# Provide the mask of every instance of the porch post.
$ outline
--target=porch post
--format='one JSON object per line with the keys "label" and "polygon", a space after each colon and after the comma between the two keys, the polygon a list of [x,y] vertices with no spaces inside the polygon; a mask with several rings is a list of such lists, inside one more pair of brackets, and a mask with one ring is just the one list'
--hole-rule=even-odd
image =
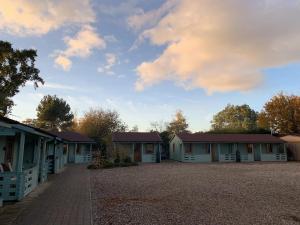
{"label": "porch post", "polygon": [[143,157],[144,147],[144,143],[141,143],[141,150],[140,148],[141,154],[141,162],[143,162]]}
{"label": "porch post", "polygon": [[90,160],[88,161],[92,161],[92,144],[90,144]]}
{"label": "porch post", "polygon": [[132,152],[133,160],[131,161],[135,161],[135,143],[132,143]]}
{"label": "porch post", "polygon": [[74,162],[77,163],[76,157],[77,151],[77,147],[78,147],[77,143],[75,143],[75,147],[74,154],[75,158]]}
{"label": "porch post", "polygon": [[262,144],[260,144],[260,161],[262,161]]}
{"label": "porch post", "polygon": [[[40,174],[40,158],[42,149],[41,148],[41,142],[42,138],[40,136],[38,140],[38,145],[36,149],[37,149],[37,152],[35,152],[36,158],[35,156],[35,161],[33,162],[35,162],[37,166],[36,167],[38,174]],[[38,175],[37,179],[39,177]]]}
{"label": "porch post", "polygon": [[285,143],[283,144],[284,148],[285,160],[285,161],[289,160],[287,159],[287,155],[286,144]]}
{"label": "porch post", "polygon": [[41,182],[42,182],[46,181],[44,179],[44,171],[46,156],[46,151],[47,141],[45,137],[44,140],[42,148],[42,154],[41,169],[42,173],[40,178]]}
{"label": "porch post", "polygon": [[[221,154],[219,153],[221,153],[220,149],[221,151],[221,146],[220,145],[222,144],[218,144],[218,157],[219,161],[221,161],[220,158],[221,158]],[[223,161],[223,160],[222,159],[222,161]]]}
{"label": "porch post", "polygon": [[210,162],[212,162],[213,161],[212,156],[212,144],[210,142],[209,146],[210,156]]}
{"label": "porch post", "polygon": [[18,155],[17,164],[17,172],[22,172],[23,170],[23,159],[24,155],[25,139],[25,133],[23,132],[21,132],[20,135],[19,151]]}

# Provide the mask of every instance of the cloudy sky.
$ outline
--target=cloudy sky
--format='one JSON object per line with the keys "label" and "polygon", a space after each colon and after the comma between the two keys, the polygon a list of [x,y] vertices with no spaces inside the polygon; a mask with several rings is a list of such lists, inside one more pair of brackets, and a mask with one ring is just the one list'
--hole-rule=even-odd
{"label": "cloudy sky", "polygon": [[27,118],[34,118],[36,114],[35,110],[41,98],[47,94],[55,94],[67,100],[75,114],[80,116],[91,107],[99,107],[117,110],[130,127],[138,124],[139,130],[148,130],[152,121],[169,121],[177,109],[182,109],[190,124],[190,130],[209,130],[211,117],[229,103],[236,104],[248,104],[259,112],[264,103],[275,94],[282,91],[288,94],[300,94],[300,0],[294,0],[175,0],[52,0],[1,0],[0,15],[0,39],[11,42],[15,48],[33,48],[38,50],[37,65],[46,84],[34,91],[33,85],[28,83],[14,99],[16,104],[13,111],[13,118],[20,120]]}

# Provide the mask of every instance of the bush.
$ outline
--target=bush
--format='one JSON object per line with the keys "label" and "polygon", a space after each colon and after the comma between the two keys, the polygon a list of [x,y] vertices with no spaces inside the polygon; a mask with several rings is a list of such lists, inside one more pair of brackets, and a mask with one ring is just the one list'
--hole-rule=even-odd
{"label": "bush", "polygon": [[123,162],[126,163],[132,163],[131,157],[128,157],[124,158]]}
{"label": "bush", "polygon": [[114,158],[114,163],[117,164],[119,164],[121,160],[120,161],[120,157],[118,153],[115,159]]}
{"label": "bush", "polygon": [[106,161],[102,164],[102,168],[111,168],[115,167],[115,164],[107,160],[104,160]]}

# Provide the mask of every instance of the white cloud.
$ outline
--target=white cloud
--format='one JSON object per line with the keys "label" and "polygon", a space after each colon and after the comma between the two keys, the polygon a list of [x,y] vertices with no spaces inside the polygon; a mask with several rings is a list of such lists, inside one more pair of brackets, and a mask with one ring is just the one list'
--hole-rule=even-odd
{"label": "white cloud", "polygon": [[117,62],[117,58],[115,54],[109,53],[108,53],[104,56],[106,56],[106,62],[107,64],[105,66],[106,69],[108,70],[112,68],[116,63]]}
{"label": "white cloud", "polygon": [[63,55],[58,55],[55,59],[55,64],[60,66],[61,67],[66,71],[69,71],[71,67],[72,63],[72,61],[67,57]]}
{"label": "white cloud", "polygon": [[27,36],[44,35],[50,31],[55,30],[65,25],[80,25],[90,23],[95,21],[95,16],[89,0],[69,0],[51,1],[29,0],[1,0],[0,15],[0,30],[16,35],[23,36]]}
{"label": "white cloud", "polygon": [[[254,0],[250,1],[230,0],[221,1],[217,0],[201,0],[197,1],[181,0],[176,5],[171,7],[168,13],[160,19],[158,23],[151,28],[144,31],[141,35],[143,39],[147,38],[155,45],[166,45],[165,49],[160,56],[153,60],[141,63],[137,68],[138,78],[136,85],[136,90],[143,90],[146,86],[150,86],[165,80],[172,80],[177,84],[187,88],[204,88],[208,93],[234,91],[244,91],[252,89],[260,85],[264,81],[263,69],[280,66],[300,61],[300,27],[294,23],[300,20],[300,2],[292,0]],[[152,11],[150,17],[164,10],[160,8],[157,13]],[[137,22],[133,27],[142,27]],[[147,18],[147,13],[140,18]],[[169,0],[170,4],[174,2]]]}
{"label": "white cloud", "polygon": [[103,66],[97,68],[97,71],[100,73],[104,73],[108,75],[114,75],[115,73],[111,70],[113,66],[114,67],[118,62],[118,59],[116,55],[112,53],[107,53],[106,55],[105,53],[106,64]]}
{"label": "white cloud", "polygon": [[169,0],[164,3],[161,7],[155,10],[152,10],[145,13],[144,10],[140,10],[135,14],[129,16],[127,20],[129,27],[134,28],[132,29],[138,30],[145,27],[149,27],[154,25],[158,23],[161,18],[173,8],[177,3],[178,5],[179,0]]}
{"label": "white cloud", "polygon": [[96,49],[102,49],[106,47],[106,44],[104,40],[97,33],[93,27],[89,25],[86,25],[82,27],[82,28],[73,38],[69,37],[65,37],[64,40],[67,46],[66,50],[62,51],[59,52],[55,59],[55,61],[56,65],[60,66],[65,70],[69,70],[71,67],[72,63],[70,59],[70,57],[78,57],[85,58],[91,55],[93,50]]}

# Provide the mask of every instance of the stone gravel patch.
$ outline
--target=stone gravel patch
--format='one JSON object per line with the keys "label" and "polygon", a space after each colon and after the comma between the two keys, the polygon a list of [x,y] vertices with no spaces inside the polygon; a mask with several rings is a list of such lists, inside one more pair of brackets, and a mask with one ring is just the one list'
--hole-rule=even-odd
{"label": "stone gravel patch", "polygon": [[199,224],[212,225],[233,224],[282,224],[293,225],[300,224],[300,163],[260,163],[238,164],[234,163],[226,164],[217,163],[213,164],[193,164],[172,162],[157,164],[142,164],[138,167],[118,168],[91,171],[92,199],[93,206],[94,224]]}

